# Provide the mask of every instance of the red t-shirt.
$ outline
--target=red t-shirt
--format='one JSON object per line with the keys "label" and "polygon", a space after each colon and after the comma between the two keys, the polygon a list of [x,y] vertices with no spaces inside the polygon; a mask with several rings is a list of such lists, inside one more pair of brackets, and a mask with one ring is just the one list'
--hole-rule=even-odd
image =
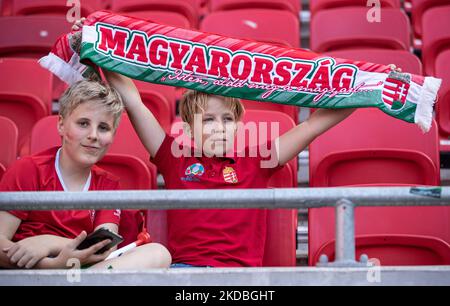
{"label": "red t-shirt", "polygon": [[[8,211],[13,215],[22,220],[22,221],[13,238],[13,241],[18,241],[32,236],[49,234],[67,238],[75,238],[80,232],[84,230],[88,233],[92,232],[97,226],[106,223],[113,223],[119,225],[120,217],[120,211],[114,210],[71,210],[37,211]],[[56,172],[55,165],[55,158],[58,148],[55,147],[34,155],[22,158],[14,163],[4,175],[0,183],[0,191],[64,191]],[[91,172],[91,180],[89,190],[114,190],[118,189],[118,179],[109,173],[93,165]]]}
{"label": "red t-shirt", "polygon": [[[168,244],[174,263],[184,263],[199,266],[230,267],[249,266],[261,266],[264,252],[266,233],[266,222],[267,214],[265,209],[204,209],[200,210],[168,210]],[[182,157],[174,156],[171,151],[172,143],[177,146],[174,137],[166,136],[153,161],[157,166],[164,178],[166,189],[232,189],[267,188],[268,182],[273,173],[283,167],[261,168],[261,161],[270,158],[263,158],[259,153],[254,157],[249,157],[249,148],[245,149],[245,157],[222,158],[194,157]]]}

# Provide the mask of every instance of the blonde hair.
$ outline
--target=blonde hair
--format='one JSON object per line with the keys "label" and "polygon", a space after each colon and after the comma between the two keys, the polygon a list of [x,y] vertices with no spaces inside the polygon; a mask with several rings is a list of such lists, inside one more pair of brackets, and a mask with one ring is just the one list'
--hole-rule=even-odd
{"label": "blonde hair", "polygon": [[121,115],[123,111],[124,107],[120,94],[113,88],[101,82],[92,80],[82,80],[75,83],[65,91],[59,100],[60,107],[59,110],[59,115],[65,118],[71,114],[80,104],[87,102],[95,102],[104,106],[113,114],[114,118],[113,126],[115,130],[119,124]]}
{"label": "blonde hair", "polygon": [[179,111],[182,121],[186,122],[190,124],[193,123],[195,114],[202,113],[206,110],[209,97],[219,97],[229,105],[230,110],[234,115],[236,121],[240,120],[244,113],[244,107],[239,99],[231,97],[219,96],[193,90],[187,90],[183,96],[180,102],[179,107]]}

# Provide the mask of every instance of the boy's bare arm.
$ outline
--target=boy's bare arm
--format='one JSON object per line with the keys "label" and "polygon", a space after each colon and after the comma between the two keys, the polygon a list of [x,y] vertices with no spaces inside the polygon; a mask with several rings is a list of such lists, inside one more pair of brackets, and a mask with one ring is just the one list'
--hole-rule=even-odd
{"label": "boy's bare arm", "polygon": [[128,114],[131,121],[140,139],[152,157],[154,157],[161,145],[165,137],[165,132],[155,117],[147,107],[143,103],[136,87],[132,80],[127,77],[107,70],[103,70],[106,78],[112,87],[116,89],[122,97],[124,103]]}
{"label": "boy's bare arm", "polygon": [[305,121],[278,138],[279,141],[277,146],[278,162],[279,165],[283,165],[296,156],[302,151],[317,137],[349,116],[355,109],[340,109],[336,110],[328,109],[318,109]]}

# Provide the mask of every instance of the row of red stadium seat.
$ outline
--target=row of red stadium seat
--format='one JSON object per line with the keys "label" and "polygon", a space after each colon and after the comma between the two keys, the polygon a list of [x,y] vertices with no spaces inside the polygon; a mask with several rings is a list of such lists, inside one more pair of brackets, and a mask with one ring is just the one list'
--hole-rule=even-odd
{"label": "row of red stadium seat", "polygon": [[[408,18],[404,12],[395,8],[383,10],[383,17],[380,22],[367,22],[367,8],[338,8],[323,10],[314,15],[311,22],[311,49],[318,52],[324,52],[333,50],[355,48],[381,48],[409,50],[411,45],[411,31]],[[253,9],[218,12],[208,14],[200,25],[200,29],[204,31],[242,38],[251,39],[295,47],[300,47],[300,28],[298,19],[292,14],[286,12],[262,9]],[[64,16],[14,16],[0,18],[0,27],[10,29],[8,32],[4,31],[0,37],[0,56],[29,57],[39,57],[47,53],[58,36],[70,30],[70,25]],[[435,69],[434,64],[434,57],[448,45],[449,36],[446,31],[449,20],[448,16],[450,7],[446,6],[428,10],[424,16],[423,31],[423,58],[426,73],[433,74]],[[173,12],[167,12],[155,11],[154,16],[150,12],[147,17],[158,22],[164,22],[176,26],[183,26],[184,22],[177,19],[172,18]],[[138,15],[143,18],[144,11],[139,11]]]}
{"label": "row of red stadium seat", "polygon": [[[99,1],[92,0],[90,1],[81,1],[81,15],[86,16],[96,10],[103,9],[109,9],[116,12],[120,12],[138,16],[144,18],[154,18],[153,12],[167,11],[172,12],[172,16],[179,19],[176,15],[180,16],[187,21],[190,27],[197,28],[201,15],[201,9],[202,1],[198,0],[121,0]],[[40,15],[66,15],[67,11],[67,5],[65,0],[5,0],[1,11],[3,16]],[[244,2],[239,0],[212,0],[208,6],[214,11],[251,8],[255,7],[289,11],[294,15],[298,15],[300,7],[298,0],[249,0]]]}
{"label": "row of red stadium seat", "polygon": [[[412,26],[415,36],[419,38],[422,37],[423,19],[424,14],[429,10],[433,8],[449,5],[450,4],[448,0],[411,0],[410,3],[411,7],[410,10],[412,22]],[[319,12],[324,10],[348,7],[363,7],[372,6],[378,1],[354,0],[310,0],[310,7],[311,15],[314,15]],[[402,4],[400,0],[381,0],[379,2],[382,8],[393,8],[397,9],[401,8]]]}
{"label": "row of red stadium seat", "polygon": [[[19,154],[27,154],[26,147],[30,129],[37,120],[51,113],[51,102],[52,80],[54,80],[49,72],[43,69],[33,59],[3,58],[0,61],[0,68],[3,73],[0,76],[0,94],[3,98],[0,107],[0,115],[9,117],[19,126]],[[419,59],[415,55],[403,50],[359,49],[326,52],[332,56],[385,64],[394,63],[405,71],[417,74],[422,72]],[[166,86],[156,85],[136,81],[136,84],[142,96],[144,102],[156,115],[163,128],[168,132],[175,117],[175,88]],[[438,57],[439,63],[438,76],[444,79],[444,83],[437,109],[437,117],[439,125],[440,134],[443,139],[442,150],[448,150],[448,145],[445,141],[450,135],[450,124],[448,82],[450,72],[445,68],[449,58],[448,52],[444,52]],[[251,101],[243,101],[247,109],[266,109],[286,113],[297,122],[298,108],[291,106]],[[24,88],[21,77],[25,75],[34,75],[34,81]]]}
{"label": "row of red stadium seat", "polygon": [[[440,186],[440,181],[438,133],[435,121],[429,133],[423,134],[416,127],[384,115],[381,111],[373,109],[359,109],[345,121],[317,138],[310,146],[309,164],[310,170],[310,187],[365,186],[369,187],[384,186]],[[376,207],[366,208],[358,207],[355,213],[356,248],[358,256],[365,253],[371,258],[379,259],[382,265],[450,265],[450,234],[449,230],[450,207]],[[335,225],[334,210],[330,208],[309,210],[309,263],[314,266],[322,253],[334,258],[334,235]]]}
{"label": "row of red stadium seat", "polygon": [[354,48],[381,48],[390,49],[409,50],[411,43],[411,32],[408,18],[404,12],[398,9],[392,8],[387,8],[382,10],[382,17],[380,22],[368,22],[367,17],[367,8],[338,8],[319,11],[311,18],[311,29],[310,46],[313,51],[320,52],[324,52],[334,50]]}
{"label": "row of red stadium seat", "polygon": [[[364,27],[354,26],[342,21],[337,21],[340,27],[330,26],[325,23],[319,22],[322,16],[327,20],[336,15],[331,11],[325,11],[312,21],[312,48],[318,51],[323,52],[340,49],[376,47],[385,47],[407,49],[410,41],[406,39],[409,31],[396,26],[400,29],[395,36],[384,29],[395,27],[389,24],[398,18],[404,21],[405,17],[401,11],[387,11],[392,15],[390,19],[384,15],[383,22],[372,26],[366,22],[361,22],[369,27],[364,31],[360,30]],[[0,18],[0,26],[12,28],[14,33],[4,32],[4,37],[0,37],[0,56],[29,57],[37,58],[48,52],[56,38],[61,34],[68,31],[69,25],[63,17],[25,16],[27,17],[6,17]],[[241,22],[231,22],[236,26],[226,26],[213,16],[207,16],[202,24],[202,30],[228,35],[233,34],[240,37],[269,41],[287,45],[298,46],[298,28],[281,38],[277,33],[289,33],[288,28],[293,28],[288,25],[298,23],[295,18],[283,16],[284,12],[278,12],[280,18],[285,22],[267,22],[263,15],[255,15],[254,19]],[[425,33],[424,46],[424,60],[426,64],[425,71],[429,74],[433,74],[435,70],[434,60],[441,51],[446,49],[449,38],[445,32],[447,19],[443,18],[448,12],[448,7],[442,7],[429,11],[427,15],[431,25],[425,27]],[[53,99],[57,99],[63,91],[64,87],[59,80],[55,80]],[[279,111],[286,111],[297,123],[297,115],[294,108],[277,106]],[[316,36],[323,38],[315,39],[314,32],[320,32],[327,33],[330,29],[334,30],[333,35]],[[352,14],[352,16],[362,16],[362,14],[353,15],[355,9],[338,9],[342,13]],[[244,18],[239,11],[233,11],[238,21]],[[370,40],[360,39],[363,35],[370,36]],[[226,20],[233,20],[233,16],[226,16]],[[353,18],[351,22],[357,22],[360,18]],[[375,30],[380,34],[376,36],[372,35]],[[256,28],[247,25],[256,23]],[[227,14],[231,12],[222,12],[219,14]],[[277,23],[278,27],[270,26]],[[264,12],[260,10],[255,13]],[[349,17],[342,20],[349,20]]]}

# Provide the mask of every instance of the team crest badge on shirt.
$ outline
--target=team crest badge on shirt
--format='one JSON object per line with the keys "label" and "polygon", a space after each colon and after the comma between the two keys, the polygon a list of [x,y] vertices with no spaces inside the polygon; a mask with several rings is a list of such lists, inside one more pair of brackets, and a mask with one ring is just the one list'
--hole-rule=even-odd
{"label": "team crest badge on shirt", "polygon": [[234,184],[238,183],[238,180],[236,172],[233,167],[225,167],[223,170],[223,175],[225,182],[229,183]]}
{"label": "team crest badge on shirt", "polygon": [[184,181],[196,182],[200,181],[198,177],[202,176],[204,174],[205,170],[203,165],[199,163],[196,163],[191,165],[185,170],[185,174],[186,176],[181,179]]}
{"label": "team crest badge on shirt", "polygon": [[90,210],[90,216],[92,223],[94,223],[96,214],[96,211],[94,210]]}
{"label": "team crest badge on shirt", "polygon": [[113,214],[118,217],[120,218],[121,216],[121,210],[120,209],[116,209]]}

